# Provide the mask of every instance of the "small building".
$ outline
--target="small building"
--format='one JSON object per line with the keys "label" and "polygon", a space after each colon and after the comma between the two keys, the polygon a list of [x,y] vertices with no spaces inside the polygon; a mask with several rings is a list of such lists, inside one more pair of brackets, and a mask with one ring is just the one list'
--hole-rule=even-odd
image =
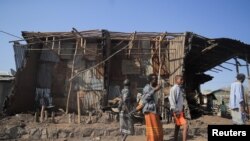
{"label": "small building", "polygon": [[206,107],[208,111],[212,111],[214,107],[214,101],[216,101],[217,100],[213,92],[206,92],[208,93],[204,93],[202,94],[203,104],[207,106]]}
{"label": "small building", "polygon": [[14,76],[11,74],[7,72],[0,72],[0,113],[4,112],[3,111],[3,106],[4,100],[7,99],[5,98],[11,94],[12,86],[13,86]]}
{"label": "small building", "polygon": [[226,106],[227,104],[228,106],[229,102],[230,93],[229,89],[219,89],[214,91],[213,92],[213,93],[217,100],[213,103],[216,105],[221,105],[223,100]]}

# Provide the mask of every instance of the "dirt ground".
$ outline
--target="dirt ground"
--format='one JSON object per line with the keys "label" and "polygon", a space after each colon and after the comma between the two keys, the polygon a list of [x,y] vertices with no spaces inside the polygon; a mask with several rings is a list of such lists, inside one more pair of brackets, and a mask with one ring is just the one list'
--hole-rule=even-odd
{"label": "dirt ground", "polygon": [[[63,129],[72,129],[88,128],[103,129],[107,129],[111,128],[117,130],[119,129],[119,124],[118,122],[104,123],[82,124],[68,124],[67,118],[63,116],[58,116],[56,120],[61,122],[56,124],[52,123],[38,123],[34,122],[34,116],[30,114],[16,114],[18,115],[2,118],[1,117],[0,122],[1,126],[0,128],[2,131],[2,128],[7,127],[11,125],[17,125],[24,126],[29,129],[40,127],[52,128]],[[203,130],[202,134],[196,134],[190,135],[188,136],[188,140],[193,141],[206,141],[207,139],[206,130],[208,125],[225,125],[232,124],[232,123],[231,119],[224,118],[216,116],[211,116],[205,115],[197,119],[191,120],[189,122],[189,130],[194,130],[196,129]],[[115,141],[119,141],[120,139],[119,135],[115,134],[117,135],[101,136],[97,137],[93,136],[94,137],[78,138],[62,138],[54,139],[52,140],[59,141],[78,141],[82,140],[91,141],[108,141],[112,140]],[[165,132],[168,133],[164,135],[164,141],[173,141],[173,139],[174,123],[171,123],[167,124],[163,124],[163,129],[169,129]],[[144,134],[140,134],[142,135],[129,136],[126,141],[141,141],[146,140],[146,138]],[[143,125],[139,126],[135,125],[139,128],[145,128]],[[181,131],[179,134],[179,139],[181,139]],[[30,140],[28,139],[17,139],[20,140]],[[250,121],[246,124],[250,125]]]}

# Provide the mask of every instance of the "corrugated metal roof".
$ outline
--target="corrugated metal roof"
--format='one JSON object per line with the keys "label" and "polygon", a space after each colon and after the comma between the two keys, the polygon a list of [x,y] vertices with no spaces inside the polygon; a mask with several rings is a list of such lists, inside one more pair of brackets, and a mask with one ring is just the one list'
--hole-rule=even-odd
{"label": "corrugated metal roof", "polygon": [[15,55],[16,70],[18,70],[18,69],[23,67],[23,66],[26,62],[25,55],[27,47],[27,45],[16,44],[16,42],[13,47]]}
{"label": "corrugated metal roof", "polygon": [[0,76],[11,76],[13,75],[9,72],[4,71],[0,71]]}
{"label": "corrugated metal roof", "polygon": [[10,81],[14,79],[14,77],[11,73],[2,71],[0,71],[0,81]]}
{"label": "corrugated metal roof", "polygon": [[54,63],[59,62],[59,58],[54,51],[50,50],[42,50],[41,57],[40,55],[40,60],[45,61],[52,62],[56,62]]}

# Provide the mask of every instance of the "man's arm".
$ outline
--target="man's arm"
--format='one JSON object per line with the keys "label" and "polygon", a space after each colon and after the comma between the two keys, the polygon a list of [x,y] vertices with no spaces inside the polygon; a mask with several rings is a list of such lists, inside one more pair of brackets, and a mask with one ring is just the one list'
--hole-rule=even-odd
{"label": "man's arm", "polygon": [[244,89],[242,85],[241,83],[241,85],[237,85],[236,94],[237,102],[238,100],[240,107],[240,109],[243,113],[245,111],[244,102]]}

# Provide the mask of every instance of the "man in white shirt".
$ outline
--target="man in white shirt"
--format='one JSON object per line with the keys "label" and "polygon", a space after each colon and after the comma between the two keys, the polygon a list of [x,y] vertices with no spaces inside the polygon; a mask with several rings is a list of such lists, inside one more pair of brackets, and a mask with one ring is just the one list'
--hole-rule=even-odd
{"label": "man in white shirt", "polygon": [[243,83],[245,79],[245,75],[241,73],[240,73],[236,76],[237,80],[231,84],[230,97],[230,101],[229,105],[231,109],[231,113],[232,119],[234,124],[240,125],[245,124],[245,116],[244,101],[244,88],[242,84]]}
{"label": "man in white shirt", "polygon": [[181,125],[182,127],[183,125],[183,138],[182,136],[183,141],[186,141],[187,135],[188,126],[187,121],[185,118],[184,111],[184,104],[185,100],[184,93],[185,95],[184,90],[182,86],[184,81],[183,80],[183,76],[181,75],[176,75],[175,78],[175,84],[170,90],[169,100],[170,104],[170,108],[173,112],[174,117],[175,121],[175,129],[174,140],[177,141],[178,137],[178,133]]}

